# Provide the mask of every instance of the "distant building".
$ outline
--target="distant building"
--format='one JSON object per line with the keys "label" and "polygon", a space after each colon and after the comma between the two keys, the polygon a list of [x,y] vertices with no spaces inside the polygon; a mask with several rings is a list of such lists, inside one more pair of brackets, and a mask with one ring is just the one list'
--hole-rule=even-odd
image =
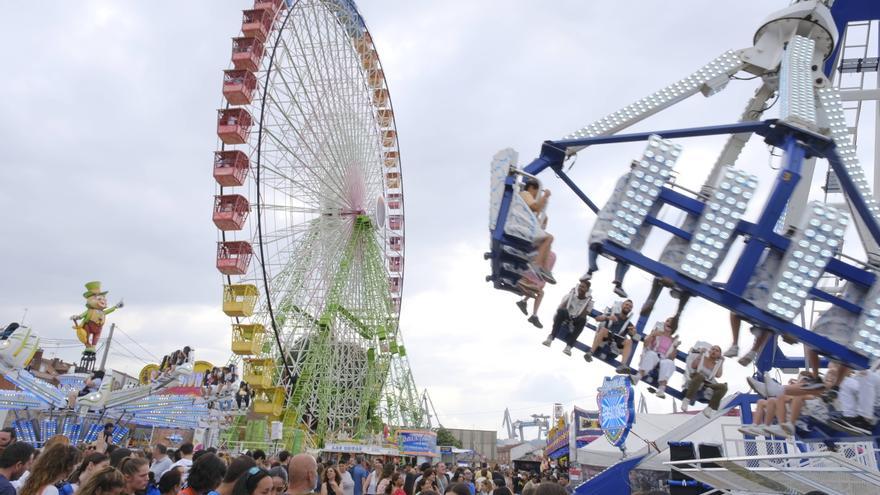
{"label": "distant building", "polygon": [[28,367],[29,371],[36,377],[55,385],[59,384],[55,377],[75,371],[76,365],[73,363],[64,362],[59,358],[53,358],[49,359],[45,358],[43,349],[38,349],[34,355]]}
{"label": "distant building", "polygon": [[493,430],[476,430],[464,429],[446,428],[461,444],[463,449],[473,450],[477,456],[485,459],[485,462],[495,462],[498,460],[497,455],[497,431]]}

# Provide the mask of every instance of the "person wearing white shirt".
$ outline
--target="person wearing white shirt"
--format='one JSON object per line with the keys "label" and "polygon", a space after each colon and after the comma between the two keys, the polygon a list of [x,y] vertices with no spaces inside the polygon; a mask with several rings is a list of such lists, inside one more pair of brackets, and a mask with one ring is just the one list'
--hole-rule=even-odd
{"label": "person wearing white shirt", "polygon": [[593,301],[591,293],[589,280],[581,280],[576,287],[571,289],[561,302],[554,317],[552,330],[548,337],[543,343],[546,346],[550,347],[554,339],[560,336],[564,323],[568,322],[569,328],[568,334],[565,338],[566,346],[562,351],[567,355],[571,355],[571,351],[586,324],[586,319],[593,309]]}
{"label": "person wearing white shirt", "polygon": [[150,468],[150,472],[154,473],[154,479],[157,480],[161,479],[161,476],[172,467],[173,461],[167,456],[167,448],[164,444],[158,443],[153,449],[153,462]]}
{"label": "person wearing white shirt", "polygon": [[169,469],[180,467],[184,468],[183,477],[184,483],[188,477],[189,472],[193,462],[192,459],[194,447],[192,443],[185,443],[180,446],[179,451],[181,455],[181,459],[171,465]]}

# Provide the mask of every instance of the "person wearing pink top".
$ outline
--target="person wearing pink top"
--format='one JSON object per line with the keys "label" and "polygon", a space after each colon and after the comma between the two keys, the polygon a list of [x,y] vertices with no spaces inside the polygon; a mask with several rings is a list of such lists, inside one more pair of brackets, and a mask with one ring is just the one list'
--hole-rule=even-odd
{"label": "person wearing pink top", "polygon": [[[524,297],[516,303],[517,307],[528,317],[528,322],[539,328],[544,328],[538,317],[537,313],[544,295],[545,280],[540,276],[536,270],[530,269],[518,280],[518,285]],[[551,272],[556,260],[556,255],[551,251],[548,256],[546,270]],[[533,303],[531,315],[529,315],[528,308],[528,300],[533,298]]]}
{"label": "person wearing pink top", "polygon": [[675,318],[671,317],[666,319],[662,326],[659,323],[645,341],[645,346],[640,361],[638,373],[631,378],[634,385],[659,366],[658,375],[658,386],[655,393],[660,398],[665,398],[665,390],[668,380],[675,371],[674,359],[679,342],[675,335]]}

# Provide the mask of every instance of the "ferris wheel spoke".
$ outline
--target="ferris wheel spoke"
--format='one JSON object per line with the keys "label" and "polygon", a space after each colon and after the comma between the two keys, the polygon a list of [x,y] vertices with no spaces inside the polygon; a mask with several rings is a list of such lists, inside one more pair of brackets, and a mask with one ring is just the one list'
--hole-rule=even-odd
{"label": "ferris wheel spoke", "polygon": [[[264,128],[264,132],[273,144],[278,147],[277,151],[282,152],[284,158],[289,157],[301,164],[300,170],[307,171],[314,165],[304,161],[297,152],[289,147],[287,143],[269,128]],[[281,166],[271,167],[270,170],[277,175],[284,178],[312,194],[313,200],[316,203],[318,198],[322,197],[322,192],[312,187],[318,177],[314,174],[310,174],[310,180],[296,179],[281,172]],[[335,192],[335,197],[343,197],[341,187],[337,184],[333,184],[326,181],[316,181],[328,187],[330,191]],[[283,159],[278,162],[284,163]]]}
{"label": "ferris wheel spoke", "polygon": [[[328,100],[326,92],[317,92],[313,89],[319,87],[310,71],[301,71],[300,66],[305,64],[296,64],[292,59],[291,50],[286,39],[282,38],[281,40],[288,63],[287,69],[293,71],[294,78],[301,83],[296,87],[301,88],[306,98],[296,98],[296,93],[291,89],[290,85],[284,77],[284,70],[279,71],[279,76],[285,84],[291,101],[295,102],[304,120],[310,115],[314,117],[308,122],[315,122],[319,125],[323,124],[324,128],[320,130],[319,136],[333,141],[322,147],[325,153],[330,155],[329,163],[343,163],[345,158],[337,155],[341,148],[336,134],[330,124],[332,115],[324,111],[323,102]],[[300,100],[305,100],[311,108],[310,112],[305,112],[299,104]],[[322,168],[322,172],[331,174],[336,168]],[[320,154],[312,153],[320,164]],[[296,40],[302,50],[303,48],[298,36]],[[314,104],[316,100],[322,104],[320,108]],[[307,27],[306,32],[311,32]],[[332,90],[329,95],[333,94]]]}
{"label": "ferris wheel spoke", "polygon": [[[323,86],[315,82],[314,70],[308,70],[305,75],[314,96],[309,98],[314,112],[325,117],[318,121],[332,122],[337,131],[331,133],[336,141],[332,144],[338,153],[343,153],[342,159],[350,163],[354,159],[344,141],[349,135],[343,127],[343,132],[339,132],[340,115],[347,115],[345,108],[340,106],[338,97],[341,91],[337,88],[348,82],[344,79],[339,77],[333,78],[325,74],[320,78],[326,82]],[[310,40],[309,45],[302,45],[301,40],[296,38],[303,50],[308,49],[312,55],[311,59],[316,63],[307,66],[325,72],[327,60],[335,60],[343,57],[334,57],[320,56],[314,51],[315,43],[312,29],[305,30]],[[317,99],[320,105],[320,113],[314,103]],[[321,47],[331,43],[317,43]],[[319,67],[318,62],[324,62]],[[332,120],[326,116],[333,116]]]}

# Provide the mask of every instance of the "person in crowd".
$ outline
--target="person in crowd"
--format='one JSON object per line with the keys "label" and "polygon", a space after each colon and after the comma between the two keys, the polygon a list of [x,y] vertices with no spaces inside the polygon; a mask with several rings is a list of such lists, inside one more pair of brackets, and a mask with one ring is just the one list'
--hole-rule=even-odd
{"label": "person in crowd", "polygon": [[259,467],[263,469],[268,469],[267,455],[262,449],[256,449],[251,452],[251,457],[253,457]]}
{"label": "person in crowd", "polygon": [[340,472],[338,466],[330,466],[324,469],[320,491],[320,495],[343,495],[342,486],[342,477]]}
{"label": "person in crowd", "polygon": [[16,442],[11,444],[6,445],[0,455],[0,495],[16,495],[16,490],[11,482],[19,479],[30,468],[33,458],[35,450],[31,445],[25,442]]}
{"label": "person in crowd", "polygon": [[568,493],[564,487],[557,482],[547,481],[549,482],[540,482],[535,489],[534,495],[568,495]]}
{"label": "person in crowd", "polygon": [[525,180],[524,187],[520,195],[530,209],[536,216],[542,227],[541,233],[535,238],[534,243],[537,249],[537,253],[532,262],[533,267],[540,277],[549,283],[554,284],[556,283],[551,272],[546,269],[550,254],[553,241],[553,236],[545,231],[546,225],[546,215],[545,210],[551,194],[550,190],[545,188],[541,193],[538,180],[530,177]]}
{"label": "person in crowd", "polygon": [[76,491],[76,495],[122,495],[125,487],[125,480],[123,475],[116,469],[108,465],[93,473]]}
{"label": "person in crowd", "polygon": [[161,495],[178,495],[182,485],[182,475],[180,469],[168,469],[160,478],[158,484],[158,489]]}
{"label": "person in crowd", "polygon": [[390,483],[386,487],[385,495],[406,495],[404,488],[405,477],[402,473],[398,472],[394,472],[391,477]]}
{"label": "person in crowd", "polygon": [[472,495],[476,495],[476,484],[474,483],[473,472],[472,470],[466,468],[463,474],[464,482],[468,488]]}
{"label": "person in crowd", "polygon": [[495,488],[491,478],[482,476],[477,479],[478,493],[480,495],[492,495]]}
{"label": "person in crowd", "polygon": [[[633,160],[629,171],[618,179],[611,195],[606,203],[597,214],[597,218],[591,230],[588,242],[588,270],[582,279],[591,279],[593,273],[599,270],[597,262],[601,243],[606,239],[617,212],[632,171],[639,164],[638,160]],[[629,264],[618,260],[613,283],[615,294],[623,298],[629,297],[623,288],[623,280],[629,268]],[[647,236],[649,226],[643,226],[633,240],[627,247],[636,251],[640,250]]]}
{"label": "person in crowd", "polygon": [[582,280],[562,299],[554,317],[552,331],[542,345],[550,347],[553,341],[562,333],[564,324],[568,324],[568,333],[565,339],[566,345],[562,352],[570,356],[573,347],[585,327],[587,318],[593,309],[593,300],[590,288],[590,281]]}
{"label": "person in crowd", "polygon": [[318,464],[315,458],[308,454],[302,453],[290,457],[287,464],[287,468],[289,476],[287,495],[304,495],[314,493],[320,479],[318,476]]}
{"label": "person in crowd", "polygon": [[377,458],[372,461],[372,468],[367,477],[364,484],[365,488],[365,495],[377,495],[378,485],[383,472],[383,465],[381,459]]}
{"label": "person in crowd", "polygon": [[174,464],[167,454],[167,447],[161,443],[157,443],[153,448],[153,459],[150,470],[158,481],[164,473]]}
{"label": "person in crowd", "polygon": [[438,492],[445,495],[446,488],[450,482],[450,477],[447,471],[447,465],[443,462],[438,462],[435,466],[435,471],[437,480],[437,484],[439,489]]}
{"label": "person in crowd", "polygon": [[342,490],[342,495],[354,495],[354,488],[355,484],[351,472],[355,460],[350,456],[346,454],[342,454],[339,464],[335,467],[341,478],[340,486]]}
{"label": "person in crowd", "polygon": [[266,470],[256,466],[249,469],[244,475],[240,477],[233,489],[233,495],[271,495],[273,491],[273,483],[272,478]]}
{"label": "person in crowd", "polygon": [[220,485],[216,488],[216,492],[220,495],[231,495],[235,484],[241,476],[251,468],[256,466],[256,462],[250,456],[242,455],[232,460],[229,464],[225,475]]}
{"label": "person in crowd", "polygon": [[58,495],[59,492],[55,485],[60,482],[67,479],[76,467],[81,457],[80,451],[72,446],[57,443],[45,448],[33,463],[30,473],[17,495]]}
{"label": "person in crowd", "polygon": [[434,469],[429,467],[428,469],[424,470],[421,479],[417,480],[414,489],[416,494],[422,493],[429,490],[435,491],[439,491],[439,487],[437,481],[436,473]]}
{"label": "person in crowd", "polygon": [[286,469],[280,466],[270,468],[268,471],[273,481],[273,491],[276,495],[280,495],[286,492],[288,484],[288,475]]}
{"label": "person in crowd", "polygon": [[667,383],[675,370],[674,360],[676,355],[679,342],[675,335],[675,320],[673,316],[665,320],[660,328],[656,328],[645,340],[645,344],[639,366],[639,372],[632,377],[633,384],[637,384],[642,379],[653,371],[653,369],[659,366],[658,375],[658,386],[655,391],[658,398],[665,398],[665,391]]}
{"label": "person in crowd", "polygon": [[180,459],[172,464],[172,467],[183,467],[183,481],[186,483],[189,471],[193,463],[193,451],[194,447],[192,443],[188,442],[181,445],[178,451],[181,457]]}
{"label": "person in crowd", "polygon": [[16,441],[16,435],[14,427],[6,427],[1,429],[0,430],[0,448],[4,448]]}
{"label": "person in crowd", "polygon": [[143,492],[147,487],[149,480],[149,463],[144,459],[130,456],[125,458],[119,463],[118,468],[125,480],[125,486],[122,492],[126,495],[137,495]]}
{"label": "person in crowd", "polygon": [[[413,466],[407,465],[405,468],[404,484],[403,487],[407,495],[413,495],[415,494],[414,490],[417,479],[421,476],[421,472],[417,473]],[[422,465],[425,468],[430,467],[430,464],[426,463]]]}
{"label": "person in crowd", "polygon": [[720,346],[714,345],[707,351],[701,352],[700,356],[691,363],[692,373],[686,385],[685,397],[682,401],[681,406],[682,411],[686,412],[690,404],[695,400],[697,395],[704,387],[709,388],[712,392],[708,407],[703,410],[703,414],[709,417],[718,410],[721,400],[726,393],[728,388],[726,383],[720,383],[715,381],[723,375],[723,358]]}
{"label": "person in crowd", "polygon": [[192,463],[187,480],[187,487],[182,490],[180,495],[206,495],[212,492],[220,485],[224,478],[227,469],[225,464],[214,453],[205,453]]}
{"label": "person in crowd", "polygon": [[492,495],[513,495],[513,493],[508,487],[503,485],[499,485],[493,490]]}
{"label": "person in crowd", "polygon": [[369,473],[364,466],[364,459],[360,456],[355,456],[355,462],[350,471],[354,484],[354,495],[364,495],[364,482],[369,475]]}
{"label": "person in crowd", "polygon": [[470,490],[466,484],[461,482],[451,482],[447,487],[443,495],[471,495]]}
{"label": "person in crowd", "polygon": [[392,482],[392,475],[395,474],[395,464],[389,461],[383,465],[382,470],[378,484],[376,489],[377,495],[382,495],[386,493],[386,489]]}
{"label": "person in crowd", "polygon": [[109,451],[110,465],[118,469],[120,464],[124,459],[132,456],[132,450],[125,448],[116,448],[111,451]]}
{"label": "person in crowd", "polygon": [[92,452],[85,455],[77,468],[68,479],[74,492],[88,480],[95,473],[110,465],[109,456],[103,453],[97,452]]}
{"label": "person in crowd", "polygon": [[596,332],[591,350],[585,353],[584,358],[587,362],[591,362],[593,353],[605,342],[606,338],[611,338],[611,344],[622,348],[620,359],[621,363],[616,370],[617,373],[629,373],[630,369],[627,363],[631,354],[634,340],[638,338],[638,334],[632,322],[633,301],[628,299],[624,301],[616,303],[611,310],[595,318],[597,322],[602,323]]}
{"label": "person in crowd", "polygon": [[573,495],[574,491],[569,478],[568,474],[561,474],[558,479],[559,485],[563,487],[568,495]]}

